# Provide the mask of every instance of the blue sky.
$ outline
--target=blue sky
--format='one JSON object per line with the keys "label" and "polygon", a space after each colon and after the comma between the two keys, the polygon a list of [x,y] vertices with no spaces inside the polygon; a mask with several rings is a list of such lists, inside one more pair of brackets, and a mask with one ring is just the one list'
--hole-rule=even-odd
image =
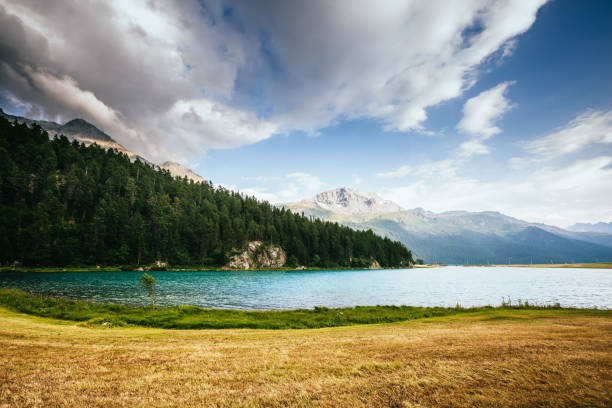
{"label": "blue sky", "polygon": [[177,160],[217,184],[275,202],[297,201],[325,190],[343,186],[376,193],[407,208],[422,207],[432,211],[461,210],[496,210],[526,220],[568,226],[576,222],[612,221],[612,9],[612,1],[538,1],[394,2],[324,2],[274,1],[108,2],[74,5],[58,1],[51,10],[37,2],[0,0],[0,25],[7,30],[0,45],[0,102],[5,111],[63,122],[77,116],[90,120],[129,148],[157,162]]}

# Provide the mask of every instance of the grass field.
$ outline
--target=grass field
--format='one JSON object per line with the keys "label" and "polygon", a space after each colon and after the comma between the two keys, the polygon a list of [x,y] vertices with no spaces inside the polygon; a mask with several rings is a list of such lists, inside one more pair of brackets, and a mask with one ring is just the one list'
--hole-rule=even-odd
{"label": "grass field", "polygon": [[415,320],[400,323],[300,330],[175,330],[143,328],[90,328],[63,321],[25,315],[0,308],[0,407],[171,407],[470,407],[474,406],[557,407],[569,406],[612,407],[612,312],[552,310],[498,310]]}

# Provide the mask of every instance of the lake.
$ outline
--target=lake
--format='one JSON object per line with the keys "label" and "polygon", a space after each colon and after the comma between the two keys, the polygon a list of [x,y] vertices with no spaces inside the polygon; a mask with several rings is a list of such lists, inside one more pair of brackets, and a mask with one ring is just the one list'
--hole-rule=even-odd
{"label": "lake", "polygon": [[[458,303],[464,306],[499,305],[503,296],[539,304],[559,303],[563,306],[612,309],[612,269],[480,267],[447,266],[439,268],[403,269],[392,270],[252,271],[149,272],[157,279],[157,301],[159,305],[195,305],[214,308],[253,309],[279,309],[312,308],[316,306],[339,307],[366,305],[454,306]],[[20,273],[0,272],[0,287],[18,288],[38,293],[91,301],[143,305],[148,303],[149,299],[139,286],[139,278],[143,272],[76,272],[54,273]]]}

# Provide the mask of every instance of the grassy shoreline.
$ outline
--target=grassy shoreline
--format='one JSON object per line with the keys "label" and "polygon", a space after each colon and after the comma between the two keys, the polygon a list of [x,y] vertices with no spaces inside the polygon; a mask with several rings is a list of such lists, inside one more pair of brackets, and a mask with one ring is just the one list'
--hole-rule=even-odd
{"label": "grassy shoreline", "polygon": [[24,291],[13,289],[0,289],[0,306],[16,312],[38,316],[78,322],[88,326],[122,327],[135,326],[175,329],[236,329],[240,328],[261,329],[301,329],[346,326],[366,324],[391,323],[409,320],[474,313],[495,315],[498,311],[515,310],[559,310],[569,314],[586,311],[595,315],[612,316],[612,311],[604,310],[577,309],[561,308],[557,306],[534,306],[527,304],[463,308],[458,305],[454,308],[402,306],[360,306],[349,308],[335,308],[317,307],[313,309],[278,310],[249,310],[209,309],[193,306],[176,306],[152,308],[89,302],[31,294]]}

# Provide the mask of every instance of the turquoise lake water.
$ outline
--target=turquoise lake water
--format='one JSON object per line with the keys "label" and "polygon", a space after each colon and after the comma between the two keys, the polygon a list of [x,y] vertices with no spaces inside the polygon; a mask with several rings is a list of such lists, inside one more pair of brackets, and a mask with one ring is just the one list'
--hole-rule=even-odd
{"label": "turquoise lake water", "polygon": [[[564,306],[612,309],[612,270],[606,269],[479,267],[448,266],[440,268],[418,269],[343,271],[330,270],[320,271],[212,271],[190,272],[150,272],[157,279],[157,299],[159,305],[196,305],[215,308],[254,309],[280,309],[311,308],[316,306],[339,307],[366,305],[454,306],[458,303],[464,306],[499,305],[503,296],[539,304],[552,304],[558,302]],[[91,301],[143,305],[150,301],[139,287],[139,278],[143,272],[68,272],[64,273],[0,273],[0,287],[18,288],[34,292]]]}

